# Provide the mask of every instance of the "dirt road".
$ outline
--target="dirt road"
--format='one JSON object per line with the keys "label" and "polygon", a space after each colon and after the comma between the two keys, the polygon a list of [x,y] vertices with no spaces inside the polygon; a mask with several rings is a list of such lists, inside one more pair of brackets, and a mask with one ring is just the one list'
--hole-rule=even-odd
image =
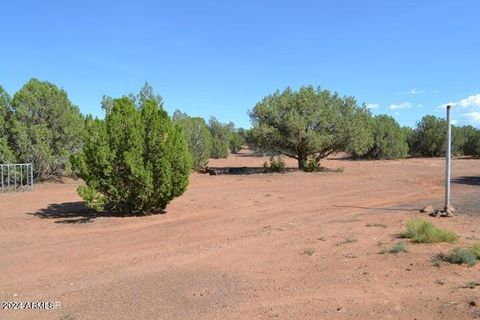
{"label": "dirt road", "polygon": [[[335,319],[469,319],[480,316],[480,309],[472,304],[480,304],[480,286],[474,289],[462,288],[468,281],[480,281],[480,266],[469,267],[453,265],[435,267],[430,260],[437,252],[480,241],[480,218],[476,202],[480,197],[480,160],[459,159],[453,160],[453,203],[468,213],[450,219],[426,218],[461,235],[458,244],[408,244],[408,252],[399,254],[377,254],[381,249],[390,247],[398,241],[396,237],[407,217],[421,217],[416,209],[425,202],[443,199],[443,159],[412,159],[396,161],[354,161],[331,159],[322,163],[329,168],[345,167],[344,172],[334,172],[208,176],[193,173],[188,191],[169,205],[165,214],[142,217],[98,217],[85,208],[75,191],[77,183],[38,185],[33,193],[0,194],[0,272],[0,301],[59,301],[62,307],[52,310],[0,310],[0,319]],[[266,159],[243,154],[224,160],[211,160],[211,166],[261,166]]]}

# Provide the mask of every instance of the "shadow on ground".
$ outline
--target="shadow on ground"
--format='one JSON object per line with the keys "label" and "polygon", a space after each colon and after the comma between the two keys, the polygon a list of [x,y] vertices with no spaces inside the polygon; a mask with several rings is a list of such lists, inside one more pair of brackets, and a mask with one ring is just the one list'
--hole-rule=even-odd
{"label": "shadow on ground", "polygon": [[357,206],[337,205],[333,205],[333,207],[344,208],[360,209],[376,211],[418,211],[421,209],[416,207],[414,208],[410,208],[402,206],[400,207],[373,207]]}
{"label": "shadow on ground", "polygon": [[473,185],[480,185],[480,176],[463,176],[453,179],[452,178],[452,183],[458,184]]}
{"label": "shadow on ground", "polygon": [[[52,204],[45,208],[39,210],[33,213],[27,213],[30,215],[36,216],[43,219],[57,219],[54,223],[65,224],[80,224],[93,222],[96,217],[116,217],[120,218],[135,215],[122,215],[117,213],[107,212],[102,212],[100,213],[88,208],[83,201],[78,201],[76,202],[67,202],[59,204]],[[163,212],[159,212],[157,213],[147,214],[142,216],[165,213]]]}

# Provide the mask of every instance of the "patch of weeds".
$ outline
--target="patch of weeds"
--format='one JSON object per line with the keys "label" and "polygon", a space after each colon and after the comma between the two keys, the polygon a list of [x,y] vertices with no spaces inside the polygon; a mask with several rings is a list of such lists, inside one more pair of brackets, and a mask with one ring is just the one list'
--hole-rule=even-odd
{"label": "patch of weeds", "polygon": [[467,248],[456,248],[447,253],[448,254],[441,253],[436,256],[435,260],[446,262],[453,264],[467,264],[468,266],[472,266],[476,264],[477,262],[477,258],[475,254],[473,253],[471,249]]}
{"label": "patch of weeds", "polygon": [[403,252],[407,252],[406,244],[403,242],[397,242],[392,248],[388,249],[383,249],[378,253],[382,254],[389,253],[393,254],[397,254]]}
{"label": "patch of weeds", "polygon": [[311,256],[317,251],[313,248],[308,248],[304,249],[304,254],[306,254],[310,256]]}
{"label": "patch of weeds", "polygon": [[397,254],[403,252],[407,252],[406,244],[403,242],[397,242],[389,251],[389,253]]}
{"label": "patch of weeds", "polygon": [[464,288],[474,289],[479,286],[480,286],[480,282],[478,281],[471,281],[467,282],[464,286],[461,287]]}
{"label": "patch of weeds", "polygon": [[475,243],[477,244],[473,244],[470,248],[471,251],[476,255],[477,259],[480,259],[480,243]]}
{"label": "patch of weeds", "polygon": [[336,246],[339,246],[344,244],[353,243],[359,241],[355,238],[350,236],[349,237],[345,237],[343,241],[337,243]]}
{"label": "patch of weeds", "polygon": [[320,171],[320,162],[315,159],[312,159],[305,163],[305,164],[303,168],[303,171],[308,172],[313,172]]}
{"label": "patch of weeds", "polygon": [[335,173],[336,172],[340,173],[345,171],[345,167],[339,167],[335,169]]}
{"label": "patch of weeds", "polygon": [[406,230],[398,235],[401,237],[410,239],[414,242],[419,243],[427,243],[448,242],[452,242],[458,239],[458,235],[450,231],[436,227],[431,222],[423,220],[417,219],[411,219],[406,221]]}
{"label": "patch of weeds", "polygon": [[373,227],[386,228],[387,226],[386,224],[376,223],[370,223],[366,224],[366,227]]}
{"label": "patch of weeds", "polygon": [[444,286],[446,282],[444,280],[438,279],[440,280],[436,280],[435,283],[435,284],[443,286],[443,284]]}
{"label": "patch of weeds", "polygon": [[277,172],[281,173],[285,173],[286,169],[286,164],[284,160],[280,157],[276,157],[271,156],[269,160],[269,163],[265,162],[263,165],[267,172],[272,173]]}

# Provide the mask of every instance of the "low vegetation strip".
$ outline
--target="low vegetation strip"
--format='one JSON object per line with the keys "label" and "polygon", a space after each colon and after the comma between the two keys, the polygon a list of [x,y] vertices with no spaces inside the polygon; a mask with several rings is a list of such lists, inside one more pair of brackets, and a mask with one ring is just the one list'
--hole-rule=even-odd
{"label": "low vegetation strip", "polygon": [[400,234],[401,237],[410,239],[416,243],[428,243],[449,242],[453,242],[458,239],[458,235],[453,232],[443,229],[434,226],[431,222],[423,220],[417,219],[411,219],[406,221],[406,230]]}

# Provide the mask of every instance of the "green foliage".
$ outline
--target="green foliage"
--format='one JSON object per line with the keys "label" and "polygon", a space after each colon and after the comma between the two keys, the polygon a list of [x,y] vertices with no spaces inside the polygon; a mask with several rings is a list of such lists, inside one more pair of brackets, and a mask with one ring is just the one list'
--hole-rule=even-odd
{"label": "green foliage", "polygon": [[460,128],[462,136],[464,137],[463,150],[463,154],[466,155],[476,156],[480,156],[480,130],[477,129],[472,126],[465,126]]}
{"label": "green foliage", "polygon": [[269,164],[268,162],[266,162],[262,165],[267,169],[267,172],[274,173],[274,172],[283,173],[286,171],[286,165],[284,161],[281,157],[277,157],[271,156],[269,160]]}
{"label": "green foliage", "polygon": [[473,253],[471,249],[467,248],[455,248],[448,253],[446,254],[440,253],[442,254],[437,255],[436,260],[447,262],[453,264],[466,264],[470,266],[476,265],[477,261],[477,256]]}
{"label": "green foliage", "polygon": [[11,98],[1,85],[0,87],[0,163],[11,163],[15,162],[15,156],[14,152],[11,148],[10,143],[12,128],[12,115],[13,111],[11,107]]}
{"label": "green foliage", "polygon": [[472,252],[476,255],[477,259],[480,259],[480,243],[475,243],[477,244],[473,244],[470,248]]}
{"label": "green foliage", "polygon": [[312,172],[319,171],[320,169],[320,162],[315,159],[310,159],[305,165],[303,169],[303,171],[308,172]]}
{"label": "green foliage", "polygon": [[172,122],[163,108],[161,98],[148,94],[146,98],[138,97],[136,106],[132,97],[125,97],[113,100],[113,107],[108,113],[104,121],[96,119],[86,123],[86,134],[82,152],[74,158],[75,168],[87,186],[77,190],[91,208],[99,211],[104,209],[126,214],[136,214],[162,211],[172,199],[182,194],[186,189],[192,162],[182,128]]}
{"label": "green foliage", "polygon": [[209,128],[212,140],[212,145],[210,157],[215,159],[222,158],[228,158],[228,150],[230,141],[231,129],[228,125],[222,123],[212,116],[209,121]]}
{"label": "green foliage", "polygon": [[[434,157],[445,156],[446,152],[446,136],[447,124],[445,119],[439,118],[432,115],[425,115],[417,125],[412,138],[411,136],[412,141],[409,143],[412,148],[409,152],[413,155],[420,155],[426,157]],[[463,147],[465,140],[458,128],[452,126],[452,154],[463,154]]]}
{"label": "green foliage", "polygon": [[242,148],[242,147],[245,143],[245,139],[241,134],[236,131],[233,131],[231,134],[230,138],[229,147],[232,153],[238,153]]}
{"label": "green foliage", "polygon": [[380,251],[381,254],[387,253],[396,254],[403,252],[407,252],[407,248],[405,243],[403,242],[397,242],[393,247],[389,249],[385,249]]}
{"label": "green foliage", "polygon": [[193,170],[200,171],[204,170],[208,163],[212,147],[212,141],[209,129],[204,119],[199,117],[191,117],[186,114],[176,110],[173,116],[173,121],[183,129],[190,153],[192,155],[193,163]]}
{"label": "green foliage", "polygon": [[282,92],[277,92],[266,97],[254,107],[250,114],[253,126],[248,139],[249,145],[264,152],[279,153],[297,159],[299,168],[303,169],[308,158],[319,160],[337,151],[345,151],[357,154],[364,154],[373,144],[371,132],[372,128],[370,112],[363,106],[359,107],[353,97],[342,97],[327,90],[315,89],[311,86],[300,88],[299,92],[288,88]]}
{"label": "green foliage", "polygon": [[458,237],[456,234],[447,230],[435,227],[431,222],[423,220],[415,219],[411,219],[406,221],[406,230],[400,234],[403,237],[408,238],[417,243],[430,243],[447,242],[451,242],[455,241]]}
{"label": "green foliage", "polygon": [[406,157],[408,152],[408,145],[406,139],[405,133],[393,117],[386,115],[378,115],[374,117],[374,128],[373,133],[374,137],[374,141],[373,145],[366,154],[367,157],[375,159],[397,159]]}
{"label": "green foliage", "polygon": [[78,108],[70,102],[65,91],[48,82],[43,82],[36,79],[30,79],[14,96],[12,103],[13,114],[10,134],[11,136],[12,150],[15,150],[17,161],[22,162],[33,162],[36,178],[42,180],[60,177],[69,174],[69,161],[70,155],[78,152],[81,146],[81,139],[83,127],[83,120]]}
{"label": "green foliage", "polygon": [[102,211],[104,208],[106,204],[106,200],[104,196],[93,188],[84,185],[77,187],[77,191],[79,195],[83,198],[86,204],[86,206],[96,211]]}

